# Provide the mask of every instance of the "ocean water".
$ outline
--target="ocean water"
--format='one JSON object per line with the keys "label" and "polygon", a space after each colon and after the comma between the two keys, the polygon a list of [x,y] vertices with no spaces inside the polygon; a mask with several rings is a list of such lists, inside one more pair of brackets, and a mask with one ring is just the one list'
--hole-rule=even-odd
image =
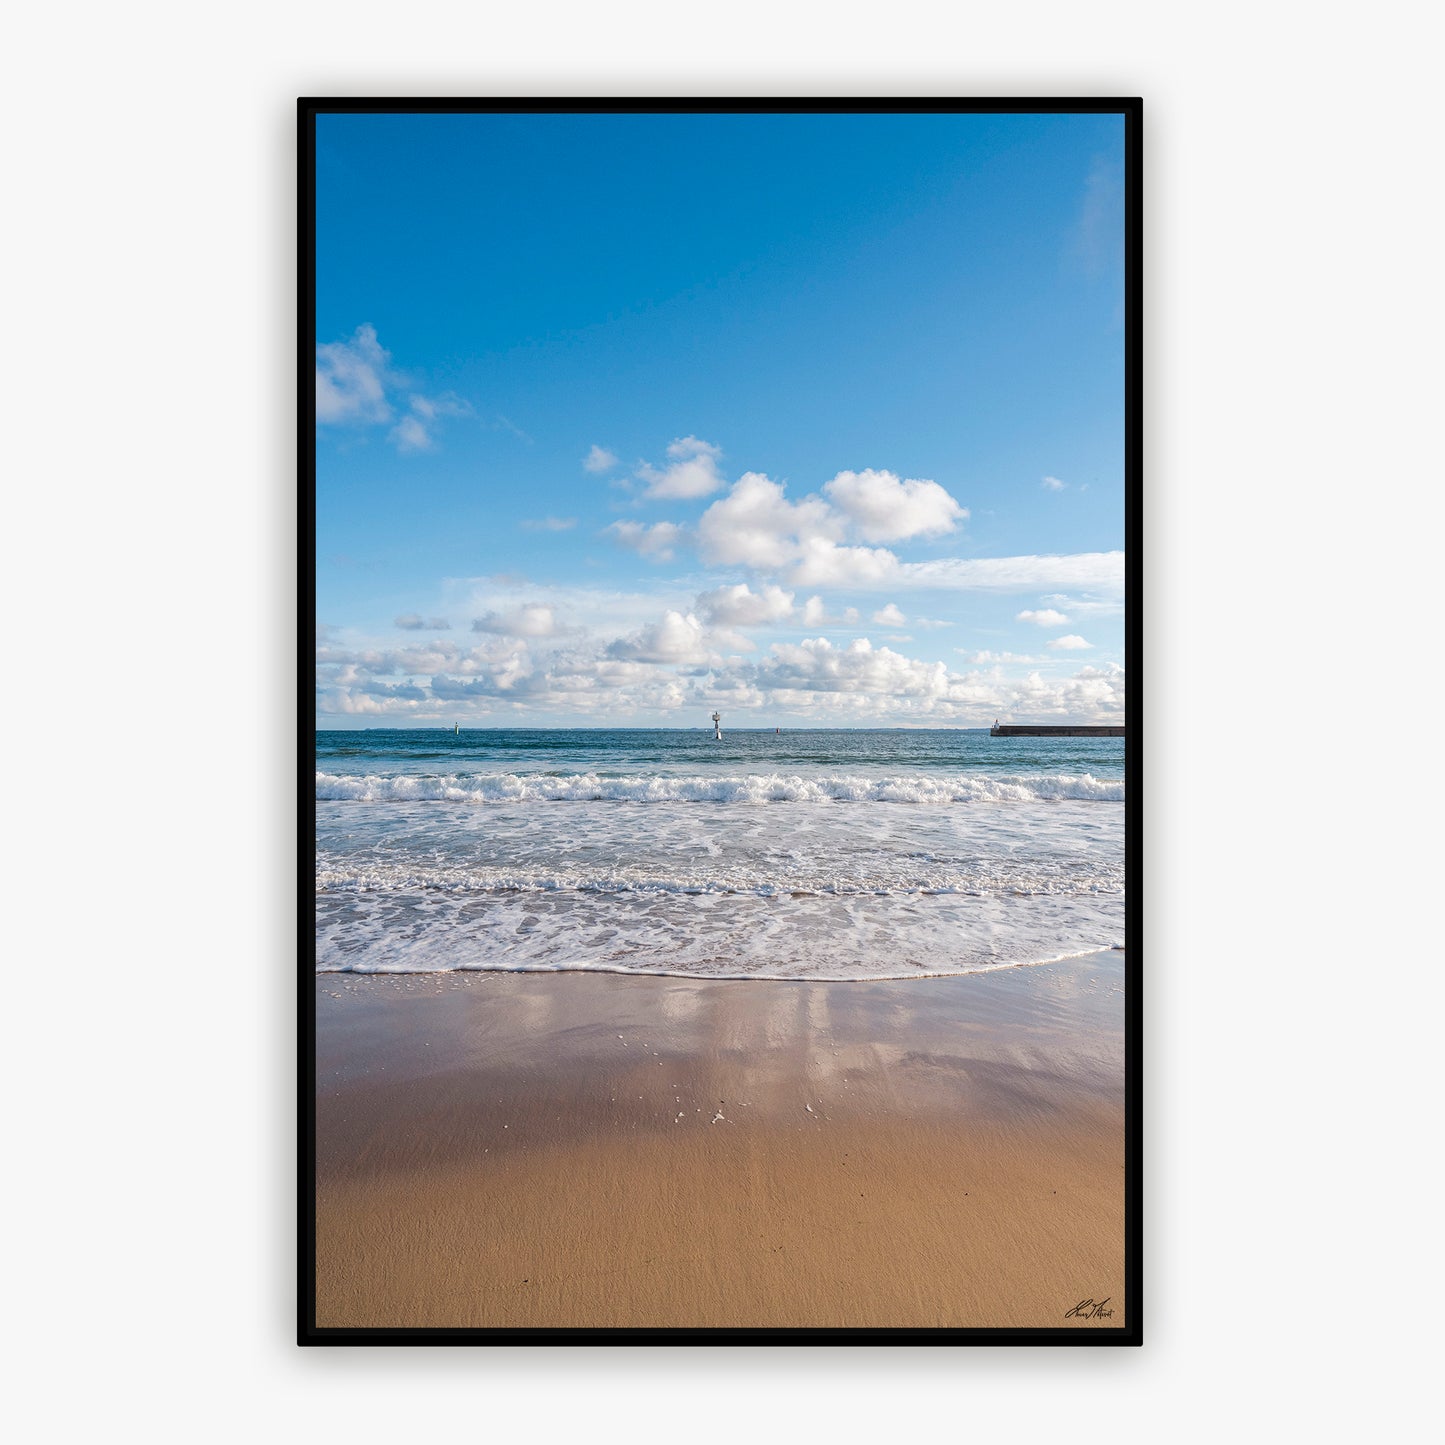
{"label": "ocean water", "polygon": [[709,730],[462,730],[322,731],[316,737],[317,971],[398,972],[584,970],[742,978],[851,979],[956,974],[1052,960],[1124,944],[1124,741],[1120,739],[992,739],[985,730],[730,731],[717,743]]}

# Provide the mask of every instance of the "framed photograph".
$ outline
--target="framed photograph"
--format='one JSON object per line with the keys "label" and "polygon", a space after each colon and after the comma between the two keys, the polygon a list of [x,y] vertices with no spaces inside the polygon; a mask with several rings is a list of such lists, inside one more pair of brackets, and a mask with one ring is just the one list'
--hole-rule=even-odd
{"label": "framed photograph", "polygon": [[304,917],[300,961],[300,1343],[771,1342],[1138,1344],[1140,1337],[1139,720],[1126,715],[1125,651],[1137,652],[1140,513],[1140,102],[1136,100],[303,100],[299,104],[299,447],[302,703],[299,731]]}

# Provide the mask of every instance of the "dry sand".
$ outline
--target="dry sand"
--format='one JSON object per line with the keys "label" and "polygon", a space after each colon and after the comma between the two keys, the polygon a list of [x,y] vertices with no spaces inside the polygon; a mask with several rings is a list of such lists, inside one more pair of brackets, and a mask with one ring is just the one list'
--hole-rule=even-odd
{"label": "dry sand", "polygon": [[[605,975],[320,976],[317,981],[317,1324],[323,1327],[854,1326],[1110,1327],[1124,1324],[1123,953],[1113,952],[1062,963],[965,977],[874,983],[739,982]],[[1109,1318],[1065,1319],[1074,1304],[1108,1298]]]}

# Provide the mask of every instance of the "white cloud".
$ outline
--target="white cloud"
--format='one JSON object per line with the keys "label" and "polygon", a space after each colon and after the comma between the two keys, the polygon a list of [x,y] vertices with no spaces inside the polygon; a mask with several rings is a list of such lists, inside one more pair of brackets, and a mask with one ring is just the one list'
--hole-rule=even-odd
{"label": "white cloud", "polygon": [[1116,722],[1124,720],[1126,696],[1124,668],[1114,665],[1101,668],[1086,667],[1070,678],[1056,681],[1045,680],[1038,672],[1031,673],[1024,680],[1007,683],[1000,711],[1007,710],[1015,721],[1069,719],[1082,722],[1093,720]]}
{"label": "white cloud", "polygon": [[692,499],[710,495],[726,485],[716,465],[722,453],[719,447],[691,436],[674,440],[667,448],[668,465],[660,469],[644,463],[638,470],[635,477],[644,484],[644,496],[653,499]]}
{"label": "white cloud", "polygon": [[795,504],[786,500],[784,487],[763,474],[749,472],[738,479],[726,497],[710,505],[698,523],[699,544],[704,561],[714,565],[740,565],[765,570],[779,570],[798,559],[802,539],[837,541],[843,534],[843,520],[820,498],[812,495]]}
{"label": "white cloud", "polygon": [[490,612],[473,620],[472,630],[517,638],[542,638],[554,635],[558,630],[556,617],[552,606],[539,603],[528,603],[506,613]]}
{"label": "white cloud", "polygon": [[[317,425],[374,426],[394,421],[400,401],[397,392],[406,387],[406,379],[391,369],[391,354],[380,345],[373,325],[359,325],[350,341],[326,343],[316,346],[315,385]],[[442,418],[475,415],[472,405],[451,391],[432,397],[414,392],[407,393],[405,413],[387,435],[402,454],[433,450],[435,424]]]}
{"label": "white cloud", "polygon": [[968,513],[934,482],[900,480],[890,472],[841,472],[822,489],[827,495],[810,494],[795,503],[787,499],[784,486],[760,473],[745,473],[725,496],[707,508],[697,527],[702,560],[713,565],[740,566],[778,574],[785,583],[796,586],[867,587],[884,585],[901,570],[898,558],[886,548],[844,544],[850,536],[866,541],[932,535],[951,529]]}
{"label": "white cloud", "polygon": [[1122,594],[1124,586],[1124,555],[1123,551],[1056,555],[1028,555],[999,558],[953,558],[901,565],[894,581],[895,586],[944,590],[1031,591],[1074,589]]}
{"label": "white cloud", "polygon": [[[714,653],[724,652],[739,653],[756,651],[757,644],[745,634],[728,627],[711,627],[706,634],[706,641]],[[716,664],[717,658],[713,657],[711,661]]]}
{"label": "white cloud", "polygon": [[669,560],[673,555],[673,550],[686,533],[681,525],[665,521],[649,525],[629,520],[623,520],[611,524],[604,531],[613,534],[619,544],[642,555],[658,561]]}
{"label": "white cloud", "polygon": [[822,538],[812,538],[802,542],[800,557],[785,574],[785,580],[797,586],[820,586],[867,589],[888,586],[901,570],[897,557],[887,549],[837,545]]}
{"label": "white cloud", "polygon": [[1041,482],[1041,486],[1046,489],[1052,491],[1061,491],[1065,489],[1067,485],[1064,481],[1052,476],[1044,476]]}
{"label": "white cloud", "polygon": [[869,469],[861,472],[841,471],[821,489],[830,502],[850,520],[852,533],[865,542],[897,541],[920,536],[935,536],[950,532],[969,515],[943,487],[931,480],[901,479],[890,471]]}
{"label": "white cloud", "polygon": [[488,612],[507,614],[528,603],[549,605],[558,619],[567,619],[588,636],[605,640],[627,634],[656,619],[668,607],[685,613],[692,608],[693,588],[680,590],[664,585],[648,590],[621,591],[579,583],[550,584],[502,575],[485,577],[448,579],[444,584],[442,610],[475,618]]}
{"label": "white cloud", "polygon": [[1093,161],[1086,180],[1083,201],[1074,236],[1074,250],[1086,274],[1095,278],[1122,261],[1123,179],[1122,165],[1098,155]]}
{"label": "white cloud", "polygon": [[836,647],[823,637],[795,643],[774,643],[769,660],[757,665],[756,684],[764,688],[832,692],[860,692],[894,696],[944,696],[948,687],[948,673],[944,664],[915,661],[884,647],[875,649],[867,638],[856,639],[844,647]]}
{"label": "white cloud", "polygon": [[710,623],[722,626],[746,626],[780,622],[792,616],[794,594],[773,585],[762,586],[756,594],[745,583],[727,587],[722,587],[700,594],[696,600],[696,612]]}
{"label": "white cloud", "polygon": [[[745,473],[705,511],[696,528],[701,559],[709,565],[747,568],[777,574],[784,583],[799,586],[880,586],[899,573],[902,564],[887,548],[848,544],[850,538],[871,542],[938,535],[954,529],[968,514],[936,481],[900,478],[888,471],[839,472],[821,491],[794,502],[787,498],[784,486],[761,473]],[[720,451],[715,445],[687,436],[669,446],[670,465],[661,470],[645,465],[637,474],[649,498],[698,498],[726,485],[716,468]],[[624,544],[646,553],[662,552],[678,534],[673,532],[665,542],[636,523],[617,523],[611,529]]]}
{"label": "white cloud", "polygon": [[582,463],[584,469],[591,473],[600,473],[618,466],[619,458],[609,450],[594,443]]}
{"label": "white cloud", "polygon": [[434,446],[434,441],[425,424],[417,416],[407,416],[402,419],[389,435],[389,439],[393,441],[402,453],[411,453],[431,450]]}
{"label": "white cloud", "polygon": [[[1004,713],[1017,721],[1116,719],[1124,715],[1123,669],[1104,664],[1061,679],[1072,651],[1092,646],[1081,636],[1059,637],[1045,656],[956,648],[949,663],[902,656],[888,643],[939,641],[920,630],[956,625],[943,618],[911,618],[894,598],[926,590],[1026,593],[1022,621],[1058,629],[1122,607],[1123,552],[905,562],[884,544],[953,531],[968,514],[940,485],[880,471],[841,472],[817,491],[792,501],[782,483],[748,472],[729,487],[718,472],[720,449],[693,436],[672,442],[663,468],[642,467],[635,490],[651,496],[705,497],[697,523],[617,521],[603,533],[641,556],[666,561],[683,542],[695,543],[702,565],[729,569],[714,587],[689,577],[628,593],[577,585],[540,584],[517,575],[447,579],[437,609],[474,619],[471,648],[451,641],[444,620],[408,612],[394,621],[403,630],[442,632],[414,647],[394,647],[395,633],[347,650],[318,638],[318,707],[324,711],[441,719],[456,713],[504,718],[668,717],[717,705],[828,722],[985,723]],[[376,374],[398,444],[408,421],[420,428],[413,442],[430,446],[436,420],[466,403],[420,396],[392,375],[383,352]],[[878,594],[862,611],[879,630],[870,640],[851,630],[836,646],[821,634],[827,629],[859,628],[859,607],[828,609],[847,589]],[[786,626],[783,638],[807,637],[761,650],[742,630]],[[520,522],[530,532],[567,531],[578,519],[548,516]],[[920,606],[948,608],[940,599],[917,598]]]}
{"label": "white cloud", "polygon": [[315,661],[318,671],[329,668],[334,679],[349,684],[364,676],[428,672],[444,666],[460,655],[460,649],[448,640],[439,640],[426,646],[381,649],[369,648],[346,648],[321,645],[316,648]]}
{"label": "white cloud", "polygon": [[364,323],[357,328],[351,341],[322,344],[316,347],[315,389],[316,393],[316,420],[322,424],[385,423],[391,419],[392,411],[386,397],[390,355],[379,343],[374,327]]}
{"label": "white cloud", "polygon": [[1029,661],[1009,654],[974,654],[978,661],[995,664],[989,671],[953,672],[943,663],[912,659],[861,638],[837,647],[822,638],[776,644],[762,657],[737,656],[750,644],[725,629],[711,629],[693,612],[674,607],[613,642],[573,633],[564,647],[557,639],[488,634],[469,647],[444,638],[409,647],[343,648],[322,645],[317,652],[317,707],[322,714],[357,714],[442,719],[461,711],[472,716],[674,717],[693,709],[704,715],[720,702],[733,711],[759,710],[827,721],[984,724],[1001,714],[1017,720],[1119,720],[1124,716],[1124,671],[1114,663],[1084,668],[1069,678],[1007,677],[998,663]]}
{"label": "white cloud", "polygon": [[413,393],[409,398],[410,414],[404,417],[388,436],[403,453],[434,450],[436,444],[434,432],[436,422],[441,418],[471,416],[475,414],[471,405],[449,392],[433,398]]}
{"label": "white cloud", "polygon": [[448,391],[434,398],[412,393],[408,400],[413,413],[427,423],[443,417],[467,417],[475,415],[473,407],[453,392]]}
{"label": "white cloud", "polygon": [[415,713],[419,705],[413,702],[402,708],[352,690],[352,687],[318,684],[315,699],[316,712],[320,716],[339,716],[388,714],[393,715],[404,711]]}
{"label": "white cloud", "polygon": [[858,609],[848,606],[839,616],[833,616],[828,613],[822,598],[816,595],[807,599],[803,607],[801,617],[803,625],[810,628],[843,626],[855,624],[859,617]]}
{"label": "white cloud", "polygon": [[1092,596],[1071,596],[1064,594],[1045,595],[1042,600],[1046,603],[1066,610],[1072,615],[1087,617],[1121,616],[1124,610],[1122,597],[1103,599]]}
{"label": "white cloud", "polygon": [[711,650],[705,645],[703,625],[695,615],[668,610],[660,621],[647,626],[631,637],[614,641],[607,649],[607,656],[656,664],[705,663],[711,658]]}

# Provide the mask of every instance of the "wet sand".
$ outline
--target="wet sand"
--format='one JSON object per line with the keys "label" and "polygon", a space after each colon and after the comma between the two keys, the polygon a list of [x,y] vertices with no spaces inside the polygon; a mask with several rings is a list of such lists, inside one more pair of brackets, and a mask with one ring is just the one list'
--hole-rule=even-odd
{"label": "wet sand", "polygon": [[[1108,1327],[1124,1323],[1123,953],[1111,952],[1056,964],[965,977],[869,983],[746,982],[582,974],[473,974],[399,978],[331,974],[317,977],[317,1324],[324,1327],[853,1326]],[[1080,1300],[1108,1298],[1109,1319],[1064,1318]]]}

